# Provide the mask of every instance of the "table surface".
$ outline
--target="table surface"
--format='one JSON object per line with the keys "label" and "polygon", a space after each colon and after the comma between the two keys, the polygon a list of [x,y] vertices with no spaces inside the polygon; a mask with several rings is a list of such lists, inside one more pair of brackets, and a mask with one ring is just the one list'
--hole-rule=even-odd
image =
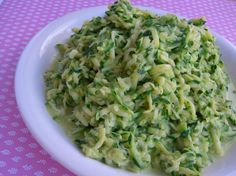
{"label": "table surface", "polygon": [[[37,142],[31,135],[23,121],[16,104],[14,90],[14,76],[18,60],[24,48],[33,36],[42,28],[52,21],[68,13],[93,6],[106,5],[114,2],[109,0],[53,0],[4,0],[0,6],[0,176],[16,175],[25,176],[46,176],[50,175],[75,176],[71,172],[62,166],[49,155]],[[132,2],[132,4],[153,7],[175,13],[190,18],[205,16],[207,20],[207,26],[219,33],[236,45],[236,1],[234,0],[178,0],[138,0]],[[79,162],[77,167],[80,167]]]}

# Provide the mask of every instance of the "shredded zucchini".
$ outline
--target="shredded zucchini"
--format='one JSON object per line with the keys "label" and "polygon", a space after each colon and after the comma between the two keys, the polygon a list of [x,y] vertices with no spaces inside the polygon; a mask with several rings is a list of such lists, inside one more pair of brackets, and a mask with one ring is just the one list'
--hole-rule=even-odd
{"label": "shredded zucchini", "polygon": [[110,6],[104,17],[96,17],[84,23],[80,29],[73,29],[73,33],[66,43],[57,45],[58,55],[51,69],[45,73],[46,96],[46,103],[48,110],[55,120],[66,125],[65,129],[76,145],[83,151],[86,156],[99,160],[113,166],[137,172],[145,169],[158,168],[168,175],[175,176],[196,176],[201,174],[201,170],[212,162],[214,156],[223,155],[225,145],[236,136],[236,115],[232,107],[232,103],[225,98],[230,80],[223,69],[224,65],[220,58],[219,50],[215,43],[215,39],[205,26],[205,18],[189,20],[182,19],[170,14],[159,16],[150,13],[133,7],[127,0],[120,0]]}

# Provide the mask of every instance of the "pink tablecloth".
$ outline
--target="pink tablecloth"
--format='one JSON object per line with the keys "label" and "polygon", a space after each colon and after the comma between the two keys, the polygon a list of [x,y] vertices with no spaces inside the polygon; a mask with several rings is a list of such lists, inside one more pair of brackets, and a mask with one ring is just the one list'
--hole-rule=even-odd
{"label": "pink tablecloth", "polygon": [[[17,63],[20,55],[26,45],[37,32],[53,20],[70,12],[93,6],[104,5],[113,2],[109,0],[96,0],[92,1],[76,0],[4,0],[0,7],[0,176],[16,175],[23,176],[46,176],[51,175],[72,176],[73,174],[50,157],[47,153],[36,141],[31,135],[24,123],[20,114],[17,108],[14,92],[14,76]],[[169,11],[188,17],[194,17],[205,16],[207,19],[207,25],[211,28],[225,37],[235,44],[236,44],[236,0],[180,0],[138,0],[132,2],[137,5],[149,6]],[[80,167],[79,162],[77,167]]]}

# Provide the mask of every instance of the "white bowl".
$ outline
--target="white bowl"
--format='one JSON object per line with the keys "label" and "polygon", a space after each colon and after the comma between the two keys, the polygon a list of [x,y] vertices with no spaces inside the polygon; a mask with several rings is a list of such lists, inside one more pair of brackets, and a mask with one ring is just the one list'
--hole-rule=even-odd
{"label": "white bowl", "polygon": [[[82,176],[134,176],[141,175],[139,176],[158,175],[153,173],[133,173],[119,169],[113,168],[95,160],[85,157],[64,133],[62,129],[51,117],[48,113],[45,106],[44,87],[44,83],[43,76],[45,72],[51,64],[56,54],[55,44],[63,42],[70,36],[72,27],[80,27],[86,19],[88,20],[95,16],[103,16],[106,9],[105,5],[81,10],[67,15],[49,24],[36,35],[26,47],[19,61],[16,73],[15,82],[15,91],[18,105],[26,124],[38,142],[55,158],[63,165],[76,174]],[[236,155],[236,146],[234,145],[226,154],[226,155],[211,166],[204,170],[204,176],[231,176],[236,175],[236,160],[234,159]],[[232,80],[236,83],[236,48],[228,41],[216,33],[214,34],[217,39],[217,43],[219,47],[228,72]],[[160,15],[164,14],[167,12],[151,8],[142,8]]]}

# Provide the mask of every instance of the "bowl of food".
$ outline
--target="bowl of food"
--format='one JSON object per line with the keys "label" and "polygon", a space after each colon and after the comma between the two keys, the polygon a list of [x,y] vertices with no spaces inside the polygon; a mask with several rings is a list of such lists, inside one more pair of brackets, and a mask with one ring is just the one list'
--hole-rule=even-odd
{"label": "bowl of food", "polygon": [[229,42],[218,34],[212,32],[206,27],[204,18],[188,20],[166,12],[152,8],[134,7],[126,0],[121,0],[111,5],[107,9],[103,6],[86,9],[69,14],[49,24],[34,37],[25,49],[20,59],[16,72],[15,87],[17,102],[25,123],[39,143],[57,160],[76,174],[88,176],[97,175],[109,176],[156,175],[203,175],[207,176],[234,175],[236,170],[234,157],[236,153],[236,146],[232,144],[236,135],[235,94],[235,89],[233,85],[236,81],[236,48]]}

